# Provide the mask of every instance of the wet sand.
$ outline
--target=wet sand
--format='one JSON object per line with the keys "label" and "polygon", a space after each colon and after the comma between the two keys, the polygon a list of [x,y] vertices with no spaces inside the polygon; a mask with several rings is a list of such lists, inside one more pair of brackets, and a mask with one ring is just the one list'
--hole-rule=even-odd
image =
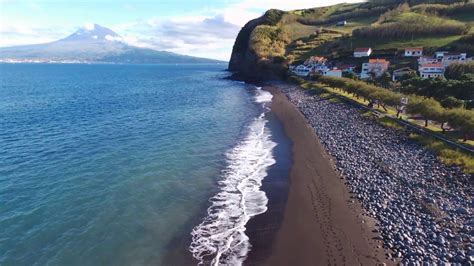
{"label": "wet sand", "polygon": [[363,214],[361,206],[352,198],[339,174],[335,171],[331,159],[324,150],[306,119],[278,88],[272,87],[264,87],[274,95],[272,103],[272,110],[283,124],[286,133],[293,143],[293,164],[290,171],[290,186],[282,223],[271,246],[271,254],[263,264],[270,265],[352,265],[356,264],[369,265],[374,265],[391,262],[385,259],[385,252],[375,230],[375,221]]}

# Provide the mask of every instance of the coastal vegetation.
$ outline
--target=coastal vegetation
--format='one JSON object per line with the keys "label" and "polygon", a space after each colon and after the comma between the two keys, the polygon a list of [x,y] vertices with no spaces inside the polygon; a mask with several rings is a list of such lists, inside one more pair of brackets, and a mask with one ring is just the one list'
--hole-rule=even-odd
{"label": "coastal vegetation", "polygon": [[[240,73],[247,79],[286,78],[288,66],[292,64],[300,64],[310,57],[316,55],[358,66],[362,64],[363,60],[351,57],[356,47],[372,47],[374,57],[390,58],[390,68],[416,67],[416,60],[402,59],[403,47],[423,47],[426,54],[439,50],[457,52],[474,53],[474,24],[473,1],[440,0],[420,1],[372,0],[364,3],[344,4],[284,12],[271,9],[260,18],[249,22],[241,31],[235,45],[229,69]],[[312,88],[317,84],[327,85],[329,94],[336,93],[365,105],[372,103],[375,109],[394,117],[402,115],[398,108],[401,98],[409,98],[408,103],[405,107],[405,120],[426,130],[468,146],[474,144],[472,138],[474,131],[474,85],[473,63],[454,64],[446,69],[446,79],[423,79],[409,75],[395,82],[387,75],[368,82],[356,80],[355,76],[348,78],[334,78],[314,75],[313,81],[300,82],[303,87]],[[451,154],[443,161],[451,161],[468,165],[470,160],[464,158],[464,153],[459,157],[465,159],[454,159],[456,153],[452,148],[443,153]],[[342,21],[346,21],[342,27],[335,24]],[[436,147],[446,148],[441,145],[431,145]]]}
{"label": "coastal vegetation", "polygon": [[[470,135],[474,133],[474,110],[468,110],[461,108],[446,108],[438,101],[432,98],[411,94],[409,95],[395,92],[361,81],[345,78],[339,78],[315,75],[314,80],[332,87],[340,88],[352,94],[356,97],[360,97],[368,102],[376,101],[386,112],[388,107],[397,108],[402,98],[409,98],[406,108],[407,113],[414,116],[419,115],[423,117],[425,121],[425,127],[427,127],[430,120],[438,124],[443,132],[446,131],[445,125],[447,122],[450,126],[459,130],[463,133],[463,140],[466,141]],[[445,106],[455,107],[456,103],[450,106],[445,103]]]}
{"label": "coastal vegetation", "polygon": [[[400,47],[421,46],[432,52],[438,49],[443,49],[455,52],[474,53],[474,33],[473,28],[474,22],[473,1],[445,0],[422,1],[414,0],[404,2],[376,0],[363,3],[347,4],[339,4],[330,6],[289,11],[269,10],[260,18],[251,21],[243,27],[236,40],[231,60],[229,66],[230,70],[239,71],[249,77],[257,79],[267,76],[284,76],[282,69],[287,69],[290,64],[302,62],[313,55],[325,56],[330,59],[348,57],[356,47],[372,47],[375,55],[397,54]],[[347,21],[343,27],[335,25],[342,21]]]}
{"label": "coastal vegetation", "polygon": [[[442,162],[449,165],[459,165],[468,173],[474,173],[474,156],[468,152],[459,149],[443,141],[436,139],[425,134],[420,134],[409,130],[395,119],[397,114],[396,106],[400,103],[400,99],[406,95],[392,92],[386,93],[387,90],[373,85],[358,81],[342,78],[335,78],[320,76],[313,77],[319,82],[310,81],[292,76],[291,80],[307,90],[311,90],[319,94],[319,97],[332,101],[338,97],[362,106],[366,106],[367,102],[375,100],[384,100],[387,102],[379,102],[380,105],[374,106],[374,110],[385,115],[375,115],[371,112],[364,113],[363,116],[374,120],[381,125],[402,131],[409,135],[410,139],[419,142],[427,148],[434,151]],[[464,123],[472,132],[474,124],[474,117],[472,111],[465,110],[458,108],[451,109],[445,108],[438,102],[432,99],[409,95],[409,103],[412,102],[407,107],[408,114],[414,113],[413,117],[405,116],[404,120],[416,126],[417,124],[416,116],[423,114],[423,118],[431,120],[431,123],[425,128],[423,123],[421,126],[424,130],[433,134],[438,134],[455,142],[472,147],[473,141],[463,141],[465,135],[458,131],[443,131],[442,127],[449,121],[460,124]],[[352,88],[348,90],[344,88]]]}

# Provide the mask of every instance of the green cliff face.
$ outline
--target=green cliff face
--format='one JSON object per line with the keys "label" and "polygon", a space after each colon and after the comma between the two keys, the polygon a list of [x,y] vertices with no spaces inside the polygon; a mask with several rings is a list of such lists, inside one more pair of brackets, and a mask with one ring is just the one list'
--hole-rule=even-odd
{"label": "green cliff face", "polygon": [[281,75],[285,69],[282,64],[284,60],[280,60],[279,64],[275,61],[280,57],[284,56],[287,40],[284,33],[279,25],[282,18],[285,12],[278,10],[268,10],[262,17],[249,21],[240,31],[234,44],[229,66],[229,70],[237,73],[242,77],[250,80],[255,79],[270,78],[276,75]]}
{"label": "green cliff face", "polygon": [[[408,2],[392,0],[373,0],[365,3],[349,4],[340,4],[331,6],[291,11],[269,10],[263,16],[248,22],[240,31],[235,42],[229,65],[229,70],[234,72],[237,78],[249,80],[256,80],[280,78],[284,77],[289,64],[299,63],[313,55],[325,56],[331,59],[350,60],[353,49],[359,47],[372,47],[375,56],[379,55],[398,54],[403,47],[418,46],[423,46],[428,53],[438,49],[448,49],[452,51],[462,51],[470,54],[474,53],[473,35],[474,15],[474,1],[444,0],[412,0]],[[341,26],[336,24],[346,20],[346,25]]]}

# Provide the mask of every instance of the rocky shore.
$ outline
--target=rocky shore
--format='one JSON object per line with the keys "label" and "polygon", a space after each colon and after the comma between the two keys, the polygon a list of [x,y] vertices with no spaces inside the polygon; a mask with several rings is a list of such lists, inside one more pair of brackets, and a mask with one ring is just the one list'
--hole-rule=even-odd
{"label": "rocky shore", "polygon": [[473,205],[473,177],[464,173],[457,167],[442,165],[434,154],[399,131],[383,127],[371,120],[362,116],[360,108],[349,104],[332,102],[307,92],[295,85],[271,84],[277,87],[295,104],[308,120],[326,150],[335,160],[336,170],[341,173],[353,195],[362,205],[367,215],[377,220],[384,247],[388,250],[387,259],[409,265],[440,264],[446,262],[471,265],[474,261],[474,219],[472,215]]}

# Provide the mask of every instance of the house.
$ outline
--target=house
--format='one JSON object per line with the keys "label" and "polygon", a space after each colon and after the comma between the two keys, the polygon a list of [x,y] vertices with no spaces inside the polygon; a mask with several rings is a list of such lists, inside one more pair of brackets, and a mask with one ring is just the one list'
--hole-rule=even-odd
{"label": "house", "polygon": [[408,67],[404,67],[393,71],[392,80],[395,81],[396,81],[403,77],[408,75],[412,75],[415,74],[416,76],[416,71]]}
{"label": "house", "polygon": [[448,51],[436,51],[435,54],[435,58],[440,60],[443,59],[445,53],[446,54],[448,53]]}
{"label": "house", "polygon": [[325,65],[327,61],[327,58],[323,57],[315,56],[311,56],[311,57],[307,59],[304,63],[304,65]]}
{"label": "house", "polygon": [[376,78],[377,78],[381,77],[388,69],[389,65],[389,61],[388,61],[384,59],[369,59],[369,63],[363,63],[362,65],[362,69],[360,77],[362,79],[368,79],[372,77],[373,74]]}
{"label": "house", "polygon": [[299,65],[294,69],[293,73],[294,73],[299,76],[309,76],[309,75],[311,71],[311,67],[308,67],[304,65]]}
{"label": "house", "polygon": [[410,48],[405,48],[404,56],[407,57],[418,57],[423,55],[423,48],[421,47],[408,47]]}
{"label": "house", "polygon": [[354,51],[354,57],[358,58],[362,57],[366,57],[370,56],[371,52],[372,54],[372,49],[370,48],[356,48]]}
{"label": "house", "polygon": [[335,68],[331,69],[329,69],[323,72],[324,77],[325,76],[338,77],[342,77],[342,70]]}
{"label": "house", "polygon": [[347,21],[345,20],[341,21],[338,21],[336,24],[336,26],[345,26],[347,23]]}
{"label": "house", "polygon": [[467,54],[465,53],[445,53],[441,61],[445,67],[446,67],[453,63],[462,63],[466,61],[467,59]]}
{"label": "house", "polygon": [[431,57],[427,57],[421,56],[423,57],[419,57],[417,61],[418,61],[418,65],[420,65],[430,63],[437,63],[440,61],[436,58]]}
{"label": "house", "polygon": [[445,69],[444,65],[441,63],[427,63],[419,66],[420,77],[423,78],[431,78],[444,77],[444,73]]}
{"label": "house", "polygon": [[315,65],[312,67],[312,71],[317,73],[321,73],[322,74],[323,72],[328,70],[329,68],[328,66],[324,65],[317,64],[319,65]]}

